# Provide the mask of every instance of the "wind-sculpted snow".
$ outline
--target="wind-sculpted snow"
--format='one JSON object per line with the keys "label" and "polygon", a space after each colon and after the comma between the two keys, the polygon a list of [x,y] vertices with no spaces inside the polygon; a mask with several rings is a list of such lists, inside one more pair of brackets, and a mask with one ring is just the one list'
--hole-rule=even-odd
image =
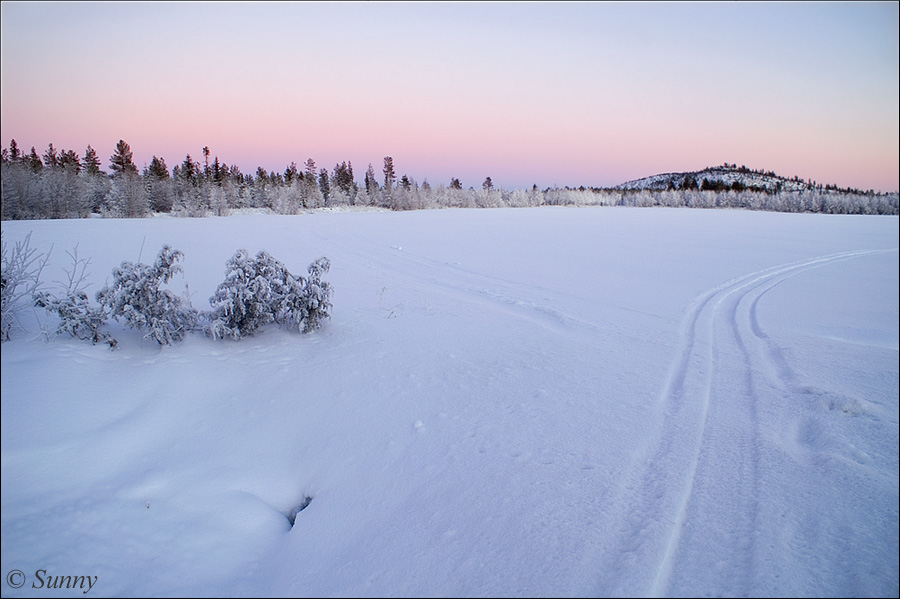
{"label": "wind-sculpted snow", "polygon": [[14,243],[32,231],[31,246],[55,249],[44,272],[49,282],[66,266],[62,250],[79,244],[79,255],[91,257],[95,289],[116,264],[139,257],[140,245],[177,247],[184,252],[183,273],[170,283],[204,303],[221,281],[222,265],[237,247],[269,252],[295,272],[320,254],[331,257],[332,318],[307,336],[271,324],[238,341],[191,336],[163,349],[121,325],[118,349],[52,334],[44,309],[19,315],[24,329],[2,344],[2,568],[28,577],[23,588],[4,587],[4,596],[33,596],[34,573],[97,576],[89,596],[896,596],[898,591],[898,218],[733,211],[544,209],[311,214],[293,217],[251,215],[228,218],[3,222],[4,239]]}

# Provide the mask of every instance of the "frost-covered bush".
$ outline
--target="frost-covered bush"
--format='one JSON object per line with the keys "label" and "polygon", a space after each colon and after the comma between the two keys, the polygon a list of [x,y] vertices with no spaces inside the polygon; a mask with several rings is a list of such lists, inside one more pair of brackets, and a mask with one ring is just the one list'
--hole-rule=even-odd
{"label": "frost-covered bush", "polygon": [[275,311],[275,319],[280,322],[292,327],[296,327],[306,333],[313,331],[321,327],[322,319],[330,317],[332,290],[330,284],[321,280],[321,276],[330,269],[330,262],[328,258],[322,256],[308,267],[309,279],[299,276],[295,277],[287,273],[287,283],[284,288],[284,292]]}
{"label": "frost-covered bush", "polygon": [[74,262],[71,270],[67,270],[68,280],[63,286],[64,296],[59,298],[48,292],[36,292],[33,296],[35,306],[43,308],[59,317],[59,323],[56,334],[67,333],[81,340],[89,340],[95,344],[102,341],[114,348],[118,343],[110,334],[100,330],[107,323],[107,316],[101,307],[92,307],[88,296],[84,289],[86,269],[91,260],[78,258],[77,246],[72,252],[67,252]]}
{"label": "frost-covered bush", "polygon": [[213,309],[207,329],[208,334],[214,338],[230,337],[236,339],[252,334],[262,326],[274,321],[275,315],[273,308],[282,292],[286,270],[280,263],[265,252],[260,252],[255,259],[249,256],[247,250],[238,250],[226,264],[226,277],[209,301]]}
{"label": "frost-covered bush", "polygon": [[330,269],[330,260],[323,256],[311,264],[308,268],[309,277],[306,281],[305,300],[304,333],[317,329],[321,326],[321,319],[330,318],[332,290],[330,283],[322,281],[320,277]]}
{"label": "frost-covered bush", "polygon": [[19,321],[19,312],[27,305],[23,300],[31,298],[39,289],[41,273],[49,258],[49,254],[45,256],[30,246],[31,232],[19,243],[18,241],[10,251],[5,241],[0,242],[0,340],[8,340],[13,326],[23,328]]}
{"label": "frost-covered bush", "polygon": [[35,294],[34,298],[36,306],[44,308],[58,315],[60,320],[56,333],[68,333],[72,336],[84,340],[89,340],[95,344],[102,341],[107,343],[112,347],[117,346],[117,341],[107,332],[100,330],[107,323],[107,316],[101,307],[91,307],[87,293],[82,290],[76,290],[67,294],[62,298],[58,298],[46,292],[42,292]]}
{"label": "frost-covered bush", "polygon": [[331,264],[327,258],[321,258],[309,266],[310,279],[292,275],[283,264],[264,251],[259,252],[255,258],[251,258],[246,250],[238,250],[226,264],[226,277],[209,301],[213,309],[205,331],[214,338],[230,337],[236,339],[253,334],[261,327],[272,322],[277,322],[309,332],[319,327],[322,319],[330,316],[331,286],[319,278],[328,270]]}
{"label": "frost-covered bush", "polygon": [[146,329],[145,337],[154,339],[163,346],[179,340],[197,324],[197,314],[186,301],[169,290],[161,287],[182,269],[174,263],[184,256],[181,252],[166,245],[161,249],[154,265],[150,266],[140,263],[123,262],[120,267],[113,269],[114,283],[110,286],[106,286],[97,293],[97,300],[117,321],[121,316],[129,326],[141,330]]}

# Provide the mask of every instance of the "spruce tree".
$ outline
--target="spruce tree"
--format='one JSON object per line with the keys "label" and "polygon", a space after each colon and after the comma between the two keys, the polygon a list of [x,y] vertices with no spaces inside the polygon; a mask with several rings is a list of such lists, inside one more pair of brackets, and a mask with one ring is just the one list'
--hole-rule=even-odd
{"label": "spruce tree", "polygon": [[169,173],[166,165],[164,159],[153,156],[151,163],[146,169],[144,174],[146,181],[146,188],[148,196],[150,209],[155,212],[170,212],[174,206],[174,200],[172,192],[172,186],[168,181],[169,177]]}
{"label": "spruce tree", "polygon": [[371,197],[375,196],[379,189],[379,186],[375,176],[373,165],[369,162],[368,168],[365,175],[365,185],[367,194]]}
{"label": "spruce tree", "polygon": [[132,153],[129,144],[120,139],[116,146],[114,154],[110,158],[110,167],[114,175],[137,174],[138,171],[132,160]]}
{"label": "spruce tree", "polygon": [[297,167],[296,162],[292,162],[285,170],[284,175],[285,184],[289,186],[293,184],[294,180],[299,179],[299,172]]}
{"label": "spruce tree", "polygon": [[330,182],[328,173],[326,169],[322,168],[319,173],[318,181],[319,187],[323,197],[324,202],[326,206],[330,195]]}
{"label": "spruce tree", "polygon": [[219,184],[223,181],[223,171],[222,166],[218,159],[217,154],[214,159],[212,170],[212,178],[214,183]]}
{"label": "spruce tree", "polygon": [[308,158],[305,164],[304,178],[308,181],[316,182],[317,174],[316,163],[312,158]]}
{"label": "spruce tree", "polygon": [[392,156],[384,156],[384,166],[383,170],[384,176],[384,186],[385,194],[390,197],[396,178]]}
{"label": "spruce tree", "polygon": [[19,161],[22,156],[19,150],[15,139],[11,139],[9,150],[9,160],[14,163]]}
{"label": "spruce tree", "polygon": [[148,177],[156,180],[164,180],[169,178],[169,173],[165,162],[163,158],[159,158],[154,155],[148,168],[146,174]]}
{"label": "spruce tree", "polygon": [[186,157],[181,166],[180,171],[181,176],[185,181],[193,183],[195,182],[195,178],[199,171],[199,165],[191,159],[190,153]]}
{"label": "spruce tree", "polygon": [[101,174],[100,165],[100,160],[95,150],[88,144],[82,163],[84,172],[90,175],[97,175]]}
{"label": "spruce tree", "polygon": [[32,145],[31,151],[29,155],[26,159],[26,164],[30,167],[33,172],[38,172],[43,169],[43,164],[34,147]]}
{"label": "spruce tree", "polygon": [[347,194],[350,194],[353,187],[353,180],[352,165],[348,165],[348,162],[343,162],[339,165],[335,165],[332,178],[333,184]]}
{"label": "spruce tree", "polygon": [[58,155],[57,150],[54,148],[51,142],[43,155],[43,161],[46,166],[53,168],[59,166]]}
{"label": "spruce tree", "polygon": [[65,150],[60,152],[58,160],[58,163],[60,167],[66,170],[77,174],[81,172],[81,163],[77,154],[72,150]]}

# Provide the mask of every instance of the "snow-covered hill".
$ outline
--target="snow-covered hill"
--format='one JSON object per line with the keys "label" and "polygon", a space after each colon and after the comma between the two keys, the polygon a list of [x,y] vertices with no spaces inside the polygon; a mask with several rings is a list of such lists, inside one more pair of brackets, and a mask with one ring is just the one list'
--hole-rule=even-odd
{"label": "snow-covered hill", "polygon": [[784,191],[798,191],[820,189],[839,191],[835,186],[820,186],[817,182],[800,180],[798,177],[788,178],[777,175],[771,171],[754,170],[734,165],[722,165],[697,171],[659,174],[620,184],[614,189],[627,190],[653,190],[680,189],[696,187],[703,189],[732,189],[736,185],[744,189],[753,189],[771,192]]}

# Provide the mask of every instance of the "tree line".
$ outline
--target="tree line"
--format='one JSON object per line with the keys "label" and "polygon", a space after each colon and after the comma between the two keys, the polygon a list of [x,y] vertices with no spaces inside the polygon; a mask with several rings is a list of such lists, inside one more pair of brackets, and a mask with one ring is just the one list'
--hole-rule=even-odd
{"label": "tree line", "polygon": [[538,188],[507,190],[495,187],[489,176],[478,187],[465,188],[457,177],[445,185],[417,181],[405,174],[398,176],[392,157],[386,156],[379,174],[370,162],[359,184],[350,161],[338,163],[330,170],[319,167],[311,157],[300,167],[294,161],[281,172],[268,172],[259,166],[254,174],[243,174],[237,166],[225,164],[205,146],[198,161],[189,154],[170,170],[164,158],[155,156],[142,171],[134,164],[132,149],[123,139],[118,142],[105,170],[97,153],[89,144],[81,157],[75,150],[59,150],[51,144],[40,156],[34,147],[25,154],[12,139],[8,148],[2,148],[2,220],[81,218],[94,217],[137,218],[159,213],[193,217],[228,214],[239,210],[258,210],[281,214],[296,214],[306,210],[327,207],[359,206],[398,210],[445,208],[484,208],[574,205],[579,206],[658,206],[712,208],[734,208],[794,212],[821,212],[847,214],[898,214],[898,194],[877,194],[818,188],[800,191],[770,190],[703,183],[664,190],[620,190],[604,188]]}

